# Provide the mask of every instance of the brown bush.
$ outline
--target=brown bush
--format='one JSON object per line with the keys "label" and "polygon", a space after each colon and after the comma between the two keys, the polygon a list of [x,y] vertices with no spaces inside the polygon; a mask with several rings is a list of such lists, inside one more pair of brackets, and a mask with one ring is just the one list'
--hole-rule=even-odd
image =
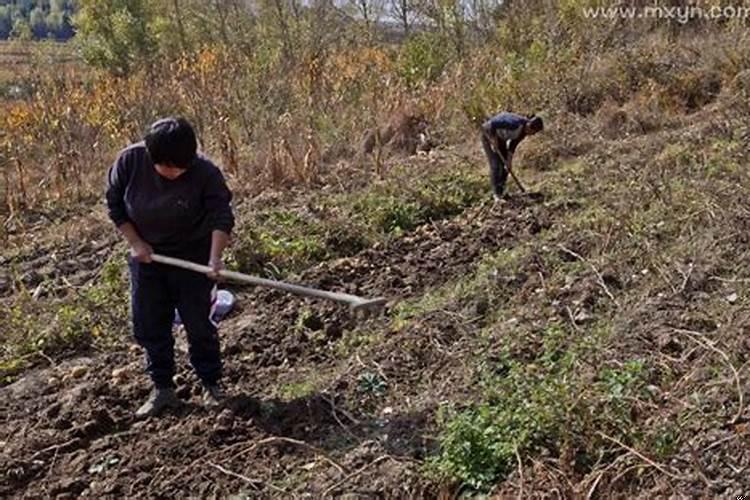
{"label": "brown bush", "polygon": [[668,75],[668,81],[662,85],[658,92],[658,97],[662,108],[675,110],[683,112],[693,112],[714,101],[721,92],[721,78],[719,74],[713,71],[700,70],[694,69]]}
{"label": "brown bush", "polygon": [[611,101],[606,101],[598,110],[595,116],[595,120],[598,126],[599,132],[605,137],[609,139],[613,139],[621,137],[626,133],[630,119],[628,115],[621,106]]}
{"label": "brown bush", "polygon": [[590,150],[595,140],[595,128],[591,119],[583,119],[574,113],[565,112],[545,117],[545,130],[541,133],[524,141],[518,151],[516,165],[542,171],[551,170],[562,161],[582,155]]}
{"label": "brown bush", "polygon": [[402,109],[395,112],[390,118],[386,124],[375,128],[368,129],[364,134],[361,142],[360,153],[364,155],[373,153],[376,148],[387,148],[391,150],[412,155],[416,153],[419,148],[425,145],[424,135],[428,128],[428,124],[423,113],[414,110]]}

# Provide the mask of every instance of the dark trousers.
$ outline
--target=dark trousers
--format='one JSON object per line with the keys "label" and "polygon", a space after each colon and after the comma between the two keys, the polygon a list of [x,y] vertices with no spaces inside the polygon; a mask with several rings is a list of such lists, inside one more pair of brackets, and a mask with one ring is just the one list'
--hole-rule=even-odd
{"label": "dark trousers", "polygon": [[[175,373],[173,326],[176,308],[185,327],[189,344],[189,355],[191,364],[204,384],[216,384],[220,379],[222,366],[216,325],[210,319],[212,293],[215,283],[203,274],[158,263],[144,264],[129,258],[133,327],[135,339],[146,350],[146,370],[157,387],[173,387],[172,379]],[[210,251],[210,241],[200,243],[183,253],[171,255],[206,265]]]}
{"label": "dark trousers", "polygon": [[491,185],[496,196],[502,196],[504,191],[508,175],[508,171],[502,158],[498,153],[493,150],[489,140],[485,135],[481,135],[482,144],[489,163],[490,177]]}

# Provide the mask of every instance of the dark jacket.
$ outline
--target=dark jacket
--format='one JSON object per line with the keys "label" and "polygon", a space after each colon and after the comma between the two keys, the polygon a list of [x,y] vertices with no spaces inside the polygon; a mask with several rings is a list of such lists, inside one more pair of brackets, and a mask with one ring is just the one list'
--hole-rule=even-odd
{"label": "dark jacket", "polygon": [[143,142],[132,145],[122,151],[108,173],[106,199],[110,218],[117,227],[130,221],[144,240],[152,246],[156,253],[179,254],[181,249],[210,237],[213,230],[221,230],[229,234],[235,224],[231,204],[232,197],[221,172],[209,159],[199,155],[187,171],[173,181],[158,174]]}
{"label": "dark jacket", "polygon": [[483,134],[494,141],[497,138],[501,151],[498,151],[505,156],[508,153],[513,154],[517,146],[526,137],[525,126],[528,122],[528,118],[514,113],[506,112],[502,112],[485,121],[482,127]]}

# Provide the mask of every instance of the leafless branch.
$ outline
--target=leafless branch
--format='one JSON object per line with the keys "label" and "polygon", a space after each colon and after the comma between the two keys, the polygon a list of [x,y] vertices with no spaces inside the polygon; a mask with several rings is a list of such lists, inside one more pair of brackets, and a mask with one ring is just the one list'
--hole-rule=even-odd
{"label": "leafless branch", "polygon": [[658,463],[652,460],[636,450],[628,446],[617,439],[597,430],[597,434],[606,439],[621,447],[664,474],[671,478],[681,480],[683,478],[667,470],[665,466]]}
{"label": "leafless branch", "polygon": [[515,453],[517,462],[520,481],[519,491],[518,495],[518,499],[520,500],[523,498],[524,490],[524,482],[523,467],[521,457],[516,446]]}
{"label": "leafless branch", "polygon": [[341,480],[334,484],[325,491],[322,495],[323,498],[327,497],[330,493],[338,488],[350,480],[358,476],[368,469],[387,459],[391,459],[394,458],[388,455],[384,455],[377,458],[368,464],[353,472],[345,477]]}
{"label": "leafless branch", "polygon": [[[277,492],[289,495],[288,491],[269,482],[267,483],[258,479],[254,479],[232,471],[212,462],[208,462],[208,465],[227,475],[240,479],[247,483],[257,491],[261,490],[257,487],[260,485],[267,486],[271,489]],[[292,494],[295,499],[297,497]]]}
{"label": "leafless branch", "polygon": [[581,261],[586,264],[589,265],[597,277],[598,283],[606,294],[618,308],[620,307],[619,303],[609,289],[604,281],[603,277],[597,268],[589,261],[579,254],[567,248],[561,244],[558,244],[558,248]]}
{"label": "leafless branch", "polygon": [[348,469],[334,459],[325,451],[315,446],[309,444],[303,441],[285,437],[274,436],[263,439],[254,443],[250,446],[234,455],[232,459],[237,458],[251,452],[260,446],[268,444],[282,442],[296,445],[305,448],[322,457],[323,459],[343,473],[347,472]]}
{"label": "leafless branch", "polygon": [[720,355],[721,357],[732,372],[735,382],[738,394],[739,405],[737,413],[731,422],[733,424],[739,421],[744,412],[744,396],[740,377],[738,372],[728,355],[723,351],[716,347],[708,341],[701,339],[704,335],[700,332],[689,330],[674,328],[675,332],[682,334],[686,336],[703,347]]}

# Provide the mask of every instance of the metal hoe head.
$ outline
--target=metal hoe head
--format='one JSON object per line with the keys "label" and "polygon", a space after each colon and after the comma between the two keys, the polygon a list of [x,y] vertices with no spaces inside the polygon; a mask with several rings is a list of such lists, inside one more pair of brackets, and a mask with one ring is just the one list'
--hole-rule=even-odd
{"label": "metal hoe head", "polygon": [[352,311],[362,311],[366,313],[376,312],[383,308],[387,301],[385,298],[379,297],[381,298],[367,299],[362,299],[355,302],[351,304]]}

